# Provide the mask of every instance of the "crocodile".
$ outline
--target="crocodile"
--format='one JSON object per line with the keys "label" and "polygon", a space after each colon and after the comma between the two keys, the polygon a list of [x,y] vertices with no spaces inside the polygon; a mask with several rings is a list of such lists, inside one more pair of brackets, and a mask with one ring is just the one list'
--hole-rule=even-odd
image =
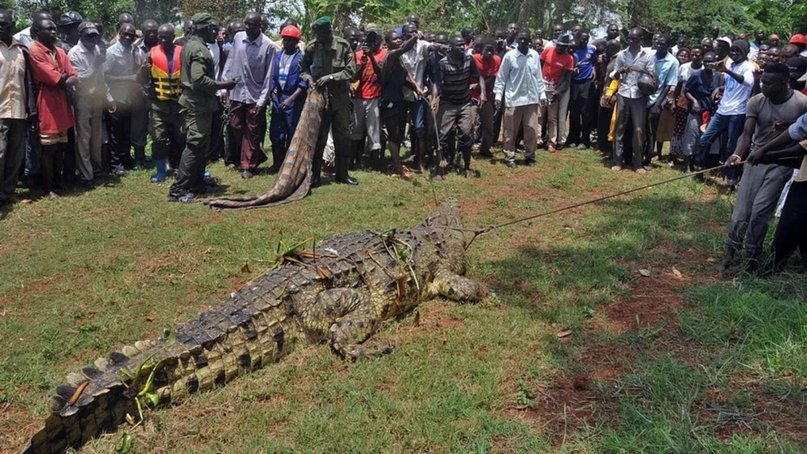
{"label": "crocodile", "polygon": [[41,429],[33,435],[24,452],[62,452],[71,447],[78,447],[104,431],[113,431],[125,421],[131,422],[140,405],[137,398],[146,387],[157,397],[158,406],[180,402],[192,393],[213,389],[249,372],[278,361],[303,343],[326,343],[337,354],[349,360],[387,353],[390,347],[371,337],[385,321],[395,319],[411,311],[422,302],[438,296],[457,301],[477,302],[488,295],[487,286],[464,276],[466,267],[464,231],[458,201],[449,199],[444,201],[421,223],[410,229],[376,232],[368,230],[335,237],[315,244],[311,250],[298,250],[281,255],[275,267],[231,295],[229,299],[157,338],[136,342],[97,360],[77,373],[68,374],[67,384],[58,387],[52,403],[52,412]]}

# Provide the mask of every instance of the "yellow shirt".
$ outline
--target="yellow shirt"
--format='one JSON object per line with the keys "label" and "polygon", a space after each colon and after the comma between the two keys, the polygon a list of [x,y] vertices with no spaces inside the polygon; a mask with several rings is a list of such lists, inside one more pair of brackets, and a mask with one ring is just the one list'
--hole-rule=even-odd
{"label": "yellow shirt", "polygon": [[25,58],[21,47],[13,45],[10,47],[4,42],[0,40],[0,118],[5,119],[26,119],[26,114],[25,67]]}

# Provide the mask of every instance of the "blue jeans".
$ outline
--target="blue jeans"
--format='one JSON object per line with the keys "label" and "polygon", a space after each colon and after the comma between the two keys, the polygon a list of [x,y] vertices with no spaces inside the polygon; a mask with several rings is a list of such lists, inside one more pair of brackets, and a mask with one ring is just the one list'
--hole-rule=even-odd
{"label": "blue jeans", "polygon": [[[716,114],[711,117],[706,130],[702,135],[700,139],[699,150],[695,161],[702,167],[708,167],[708,153],[714,142],[719,138],[721,134],[727,131],[727,146],[725,151],[720,158],[720,163],[723,163],[730,155],[734,153],[738,139],[742,132],[745,121],[745,114],[739,115],[726,115]],[[737,179],[742,171],[739,165],[726,170],[726,177],[729,179]]]}

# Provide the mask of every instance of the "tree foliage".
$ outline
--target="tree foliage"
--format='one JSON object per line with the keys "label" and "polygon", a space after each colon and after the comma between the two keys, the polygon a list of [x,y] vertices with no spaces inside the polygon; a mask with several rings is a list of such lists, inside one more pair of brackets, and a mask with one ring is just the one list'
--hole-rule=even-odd
{"label": "tree foliage", "polygon": [[267,14],[275,26],[287,18],[293,18],[303,25],[304,32],[309,31],[307,25],[321,15],[334,16],[336,30],[348,25],[372,25],[383,28],[404,23],[410,13],[420,14],[424,27],[433,31],[455,32],[468,25],[480,33],[492,33],[496,27],[516,22],[533,30],[540,27],[547,31],[556,23],[570,24],[577,23],[589,28],[601,26],[616,18],[625,26],[640,25],[649,30],[666,29],[683,32],[692,38],[704,36],[713,24],[725,31],[748,32],[758,27],[788,35],[796,31],[807,31],[807,1],[803,0],[487,0],[457,0],[453,2],[442,0],[144,0],[6,0],[0,0],[0,5],[16,5],[17,18],[23,22],[34,11],[48,7],[56,16],[68,10],[80,11],[85,17],[103,21],[111,32],[120,12],[132,12],[138,23],[147,18],[174,23],[197,12],[208,11],[222,22],[242,18],[247,11],[259,11]]}

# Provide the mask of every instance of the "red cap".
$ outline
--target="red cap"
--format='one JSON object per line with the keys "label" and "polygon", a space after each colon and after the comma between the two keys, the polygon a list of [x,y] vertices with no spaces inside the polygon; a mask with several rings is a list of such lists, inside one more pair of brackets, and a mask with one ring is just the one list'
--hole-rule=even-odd
{"label": "red cap", "polygon": [[296,26],[292,25],[286,25],[282,30],[280,34],[281,38],[286,38],[301,39],[302,36],[300,30]]}
{"label": "red cap", "polygon": [[802,34],[795,34],[790,38],[789,42],[790,44],[803,45],[807,45],[807,36],[806,36]]}

